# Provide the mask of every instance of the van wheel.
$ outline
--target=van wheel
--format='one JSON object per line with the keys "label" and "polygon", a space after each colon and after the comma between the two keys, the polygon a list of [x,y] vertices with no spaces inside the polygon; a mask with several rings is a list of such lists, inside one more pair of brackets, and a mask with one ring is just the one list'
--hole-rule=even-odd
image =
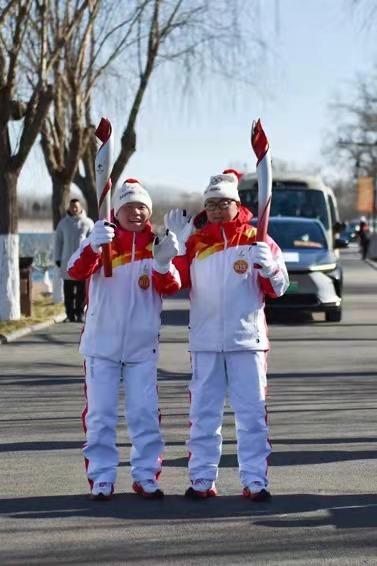
{"label": "van wheel", "polygon": [[340,322],[342,318],[342,309],[337,309],[339,310],[333,310],[325,312],[325,318],[326,322]]}

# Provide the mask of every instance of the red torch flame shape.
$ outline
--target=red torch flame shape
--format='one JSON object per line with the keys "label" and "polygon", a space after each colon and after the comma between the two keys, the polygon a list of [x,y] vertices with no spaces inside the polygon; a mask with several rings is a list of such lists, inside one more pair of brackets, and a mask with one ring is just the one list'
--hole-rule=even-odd
{"label": "red torch flame shape", "polygon": [[257,234],[257,241],[264,241],[266,240],[270,211],[272,192],[272,176],[270,152],[268,139],[262,127],[260,119],[257,122],[253,121],[251,132],[251,144],[257,159],[258,194],[258,211]]}

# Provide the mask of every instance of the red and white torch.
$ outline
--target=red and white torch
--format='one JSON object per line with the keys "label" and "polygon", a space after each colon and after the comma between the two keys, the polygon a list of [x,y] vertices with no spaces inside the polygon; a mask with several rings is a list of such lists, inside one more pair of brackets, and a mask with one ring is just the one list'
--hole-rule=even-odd
{"label": "red and white torch", "polygon": [[[106,118],[102,118],[95,132],[96,137],[103,143],[97,153],[95,161],[96,189],[97,195],[99,219],[110,222],[111,218],[111,187],[112,185],[110,176],[112,167],[113,149],[113,142],[112,127],[110,121]],[[102,246],[102,258],[105,277],[112,277],[111,251],[111,244],[106,244]]]}
{"label": "red and white torch", "polygon": [[268,140],[261,124],[260,119],[257,122],[253,121],[251,132],[251,144],[257,159],[257,165],[256,167],[258,183],[258,210],[257,233],[256,240],[262,242],[266,240],[270,212],[272,192],[272,173],[270,149]]}

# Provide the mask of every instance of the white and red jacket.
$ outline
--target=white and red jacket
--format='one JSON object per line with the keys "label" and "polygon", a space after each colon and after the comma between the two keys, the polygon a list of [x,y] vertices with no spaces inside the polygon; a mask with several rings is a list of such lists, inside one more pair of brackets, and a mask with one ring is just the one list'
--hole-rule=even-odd
{"label": "white and red jacket", "polygon": [[269,278],[262,278],[251,262],[251,244],[256,241],[256,228],[250,225],[252,214],[242,206],[235,220],[220,224],[205,223],[204,227],[195,232],[188,240],[186,246],[186,255],[175,258],[174,263],[179,270],[183,287],[190,287],[190,352],[209,351],[267,350],[269,346],[264,310],[265,295],[274,298],[284,295],[289,283],[288,276],[281,250],[271,238],[267,239],[277,266],[276,272]]}
{"label": "white and red jacket", "polygon": [[112,277],[105,278],[103,273],[101,255],[93,251],[88,240],[84,241],[68,262],[68,274],[74,279],[82,280],[89,279],[88,304],[85,324],[80,345],[80,352],[85,356],[95,356],[112,360],[116,362],[138,362],[157,357],[162,303],[161,295],[173,294],[180,289],[180,277],[174,265],[167,274],[161,274],[153,269],[152,245],[154,238],[150,224],[141,232],[129,232],[117,226],[112,244]]}

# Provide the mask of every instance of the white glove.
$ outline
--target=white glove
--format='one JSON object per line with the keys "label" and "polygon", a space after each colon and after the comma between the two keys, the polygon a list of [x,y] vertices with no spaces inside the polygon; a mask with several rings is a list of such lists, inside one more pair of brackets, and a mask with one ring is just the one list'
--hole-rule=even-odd
{"label": "white glove", "polygon": [[278,264],[276,262],[273,258],[271,250],[268,244],[264,242],[258,242],[251,246],[251,259],[252,263],[261,266],[261,268],[258,268],[261,275],[266,278],[271,277],[278,268]]}
{"label": "white glove", "polygon": [[193,218],[192,218],[186,214],[186,210],[176,209],[170,210],[164,217],[165,228],[174,233],[178,239],[179,247],[178,255],[184,255],[186,252],[186,242],[190,236],[193,230]]}
{"label": "white glove", "polygon": [[89,241],[92,248],[96,253],[102,253],[101,245],[111,243],[115,235],[114,229],[115,225],[108,222],[104,220],[98,220],[94,225],[93,229],[89,236]]}
{"label": "white glove", "polygon": [[158,272],[163,274],[168,272],[170,269],[171,260],[178,254],[179,244],[176,235],[172,232],[166,229],[166,234],[162,239],[157,236],[154,240],[152,254],[153,252],[154,261],[153,268]]}

